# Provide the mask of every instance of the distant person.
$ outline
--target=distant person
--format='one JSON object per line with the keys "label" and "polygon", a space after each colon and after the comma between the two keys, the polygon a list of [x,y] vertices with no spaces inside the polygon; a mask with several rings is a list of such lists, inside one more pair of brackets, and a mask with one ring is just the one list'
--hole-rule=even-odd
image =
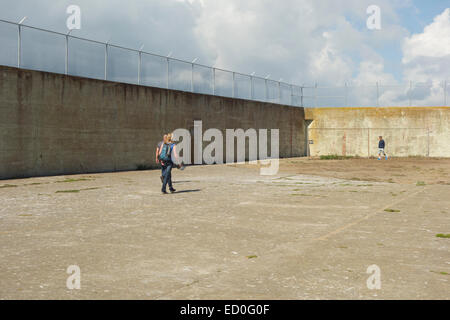
{"label": "distant person", "polygon": [[[156,150],[155,156],[156,160],[155,160],[158,165],[160,163],[159,156],[160,149],[163,144],[167,141],[167,137],[166,133],[163,137],[163,140],[158,143]],[[163,182],[163,167],[162,169],[162,173],[160,177],[161,183]]]}
{"label": "distant person", "polygon": [[382,136],[379,136],[379,141],[378,145],[379,151],[378,156],[378,160],[381,160],[381,155],[382,153],[385,158],[386,161],[388,158],[387,154],[385,152],[385,141],[384,141]]}
{"label": "distant person", "polygon": [[176,191],[173,187],[172,183],[171,172],[174,165],[172,158],[173,155],[175,161],[179,161],[178,160],[175,150],[175,146],[172,139],[173,135],[171,133],[166,135],[166,138],[164,142],[160,147],[158,157],[160,162],[162,166],[162,176],[163,178],[161,191],[163,194],[167,194],[166,188],[168,183],[170,192],[173,193]]}

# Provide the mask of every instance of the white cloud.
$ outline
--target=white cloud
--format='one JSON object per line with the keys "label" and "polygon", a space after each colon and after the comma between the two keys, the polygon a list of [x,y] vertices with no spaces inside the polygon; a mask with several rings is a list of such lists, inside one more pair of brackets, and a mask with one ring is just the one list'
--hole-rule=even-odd
{"label": "white cloud", "polygon": [[[272,75],[271,79],[283,78],[287,82],[298,84],[340,85],[349,81],[358,84],[372,84],[376,82],[394,84],[400,81],[388,67],[393,64],[392,51],[403,51],[403,60],[398,57],[404,79],[425,81],[447,78],[450,71],[449,57],[450,53],[450,8],[443,12],[421,33],[410,36],[407,30],[402,26],[397,12],[412,5],[410,0],[377,0],[377,4],[381,9],[382,31],[366,30],[367,7],[374,3],[370,0],[285,0],[281,1],[261,0],[161,0],[124,2],[119,0],[99,1],[78,0],[83,16],[83,28],[75,35],[105,41],[111,37],[113,43],[136,48],[145,43],[145,50],[166,55],[172,50],[174,57],[191,61],[197,56],[200,63],[250,74],[254,72],[260,76]],[[23,8],[28,8],[28,0],[18,0],[11,2],[0,0],[0,11],[8,13],[6,17],[16,20],[27,14],[32,25],[64,31],[66,15],[65,7],[72,2],[68,0],[57,1],[41,0],[41,5],[30,14]],[[390,61],[384,61],[383,56],[389,56]]]}
{"label": "white cloud", "polygon": [[424,105],[443,105],[444,101],[444,90],[443,81],[448,79],[450,72],[450,8],[448,8],[435,17],[432,23],[425,27],[422,33],[412,35],[404,40],[403,45],[403,57],[402,61],[403,67],[403,76],[406,81],[412,80],[416,85],[413,94],[417,104]]}
{"label": "white cloud", "polygon": [[[257,0],[227,0],[225,1],[204,1],[204,6],[197,17],[195,32],[199,43],[202,43],[209,56],[213,57],[216,66],[248,73],[255,71],[261,76],[271,74],[273,79],[281,78],[298,84],[305,83],[342,84],[358,72],[360,61],[379,63],[381,57],[377,52],[378,48],[391,45],[397,46],[408,32],[397,24],[396,8],[410,5],[408,1],[395,1],[379,0],[384,30],[377,32],[370,31],[365,28],[366,8],[372,3],[367,0],[325,0],[321,1],[309,0],[291,0],[279,1]],[[354,25],[356,19],[363,27]]]}
{"label": "white cloud", "polygon": [[424,57],[429,57],[440,58],[450,55],[450,8],[447,8],[444,12],[434,18],[434,21],[429,25],[425,27],[423,33],[415,34],[410,37],[405,39],[403,47],[404,56],[402,62],[406,64],[417,58]]}

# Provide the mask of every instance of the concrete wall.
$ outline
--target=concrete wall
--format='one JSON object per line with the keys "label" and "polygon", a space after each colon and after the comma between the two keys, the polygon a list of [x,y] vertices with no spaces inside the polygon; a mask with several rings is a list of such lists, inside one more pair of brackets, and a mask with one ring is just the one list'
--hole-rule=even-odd
{"label": "concrete wall", "polygon": [[352,156],[376,156],[378,152],[378,136],[383,136],[386,143],[386,151],[392,156],[417,156],[450,157],[450,107],[387,107],[385,108],[327,108],[305,109],[305,118],[312,121],[308,128],[308,139],[313,140],[314,144],[309,144],[309,152],[311,156],[328,155],[332,154]]}
{"label": "concrete wall", "polygon": [[193,129],[194,120],[203,120],[203,131],[211,128],[225,129],[272,128],[280,130],[280,157],[306,156],[304,109],[265,103],[220,97],[96,80],[0,66],[0,178],[126,170],[135,170],[138,164],[155,166],[154,154],[156,145],[164,134],[178,128]]}

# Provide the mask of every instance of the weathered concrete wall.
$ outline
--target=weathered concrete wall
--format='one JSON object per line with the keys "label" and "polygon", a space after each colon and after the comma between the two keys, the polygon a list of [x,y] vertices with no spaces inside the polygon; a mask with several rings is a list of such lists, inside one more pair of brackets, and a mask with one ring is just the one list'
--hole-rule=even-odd
{"label": "weathered concrete wall", "polygon": [[386,142],[386,152],[392,156],[417,156],[450,157],[450,107],[388,107],[384,108],[329,108],[305,109],[305,118],[312,121],[308,128],[308,139],[315,143],[309,145],[309,152],[311,156],[329,155],[331,154],[353,156],[376,156],[378,152],[378,136],[382,136]]}
{"label": "weathered concrete wall", "polygon": [[272,128],[280,130],[280,157],[306,156],[306,144],[303,108],[298,108],[265,103],[220,97],[118,83],[5,67],[0,67],[0,178],[127,170],[134,170],[140,164],[155,166],[154,154],[156,145],[164,134],[178,128],[193,129],[194,120],[203,120],[203,131],[210,128],[225,129]]}

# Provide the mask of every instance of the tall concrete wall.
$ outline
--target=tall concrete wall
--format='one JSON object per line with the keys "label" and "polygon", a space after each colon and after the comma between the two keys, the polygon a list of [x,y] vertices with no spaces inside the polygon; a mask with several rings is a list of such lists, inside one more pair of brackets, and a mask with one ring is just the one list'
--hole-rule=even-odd
{"label": "tall concrete wall", "polygon": [[353,156],[376,156],[378,152],[378,136],[382,136],[386,142],[386,151],[393,156],[415,156],[450,157],[450,107],[387,107],[385,108],[329,108],[305,109],[305,119],[312,121],[308,128],[308,139],[313,141],[313,144],[309,144],[309,155],[314,156],[327,155],[331,154]]}
{"label": "tall concrete wall", "polygon": [[303,108],[298,108],[245,100],[234,99],[118,83],[5,67],[0,67],[0,178],[127,170],[134,170],[138,165],[155,166],[155,146],[164,134],[178,128],[193,129],[194,120],[203,120],[203,132],[209,128],[226,129],[271,128],[280,130],[280,157],[306,156],[306,141]]}

